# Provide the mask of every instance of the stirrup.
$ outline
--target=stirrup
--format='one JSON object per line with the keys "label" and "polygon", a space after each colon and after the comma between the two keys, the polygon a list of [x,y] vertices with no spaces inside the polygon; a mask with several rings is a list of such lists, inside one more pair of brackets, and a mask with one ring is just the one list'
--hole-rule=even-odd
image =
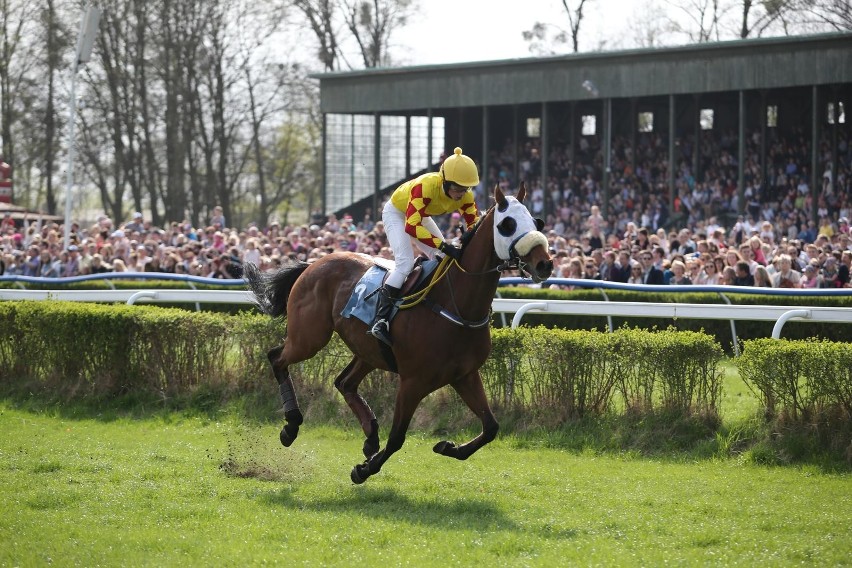
{"label": "stirrup", "polygon": [[389,346],[392,346],[392,341],[390,337],[390,332],[388,323],[386,319],[380,319],[369,329],[368,334],[381,341]]}

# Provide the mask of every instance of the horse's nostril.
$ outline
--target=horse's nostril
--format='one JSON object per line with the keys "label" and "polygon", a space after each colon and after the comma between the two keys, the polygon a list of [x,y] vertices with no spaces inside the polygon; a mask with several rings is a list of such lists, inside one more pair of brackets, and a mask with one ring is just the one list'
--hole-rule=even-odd
{"label": "horse's nostril", "polygon": [[552,273],[553,267],[553,261],[543,261],[538,264],[538,274],[544,276],[548,276]]}

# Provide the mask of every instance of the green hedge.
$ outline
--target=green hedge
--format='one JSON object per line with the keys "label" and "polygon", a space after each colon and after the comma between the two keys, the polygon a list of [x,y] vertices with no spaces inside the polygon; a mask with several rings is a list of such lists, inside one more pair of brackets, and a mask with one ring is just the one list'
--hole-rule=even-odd
{"label": "green hedge", "polygon": [[718,364],[723,355],[721,347],[709,335],[692,332],[659,331],[652,333],[641,330],[624,328],[611,333],[583,331],[553,330],[540,327],[492,330],[493,352],[481,372],[491,400],[529,412],[542,412],[561,420],[604,414],[611,411],[628,412],[666,411],[684,415],[711,413],[717,415],[722,383]]}
{"label": "green hedge", "polygon": [[106,305],[48,301],[44,302],[0,302],[0,376],[17,380],[30,381],[65,395],[110,396],[136,391],[155,393],[163,397],[174,396],[203,385],[245,390],[268,374],[266,352],[256,347],[284,336],[284,325],[267,317],[247,314],[235,317],[205,312],[196,313],[178,309],[143,306]]}
{"label": "green hedge", "polygon": [[[170,398],[207,386],[234,392],[275,391],[265,352],[279,343],[286,331],[283,323],[248,312],[235,316],[148,306],[107,305],[52,302],[0,302],[0,372],[2,376],[29,381],[70,396],[110,396],[137,391]],[[625,329],[612,333],[521,328],[517,330],[499,329],[493,331],[493,354],[481,372],[490,398],[495,404],[554,418],[559,421],[610,412],[667,410],[681,413],[716,412],[721,382],[716,366],[722,355],[721,347],[705,334],[668,331],[652,333]],[[337,336],[319,355],[290,370],[302,390],[330,390],[332,381],[352,356]],[[364,383],[365,391],[392,401],[395,384],[392,374],[376,372]]]}
{"label": "green hedge", "polygon": [[852,344],[813,339],[806,341],[760,339],[744,343],[742,355],[736,361],[741,376],[763,401],[766,418],[771,428],[774,441],[779,444],[792,437],[794,443],[785,443],[788,453],[805,454],[812,451],[812,447],[822,448],[845,455],[848,462],[852,464]]}
{"label": "green hedge", "polygon": [[799,341],[762,339],[745,342],[743,352],[737,363],[741,377],[761,395],[767,414],[773,416],[784,413],[795,419],[810,419],[819,414],[832,409],[852,416],[852,344],[817,340]]}

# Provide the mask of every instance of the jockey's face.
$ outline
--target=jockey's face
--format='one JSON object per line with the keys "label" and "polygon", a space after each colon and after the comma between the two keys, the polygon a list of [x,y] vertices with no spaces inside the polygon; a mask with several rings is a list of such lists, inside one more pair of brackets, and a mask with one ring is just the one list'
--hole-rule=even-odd
{"label": "jockey's face", "polygon": [[462,199],[468,190],[468,188],[460,186],[454,183],[450,183],[447,192],[448,196],[452,198],[453,200],[458,201]]}

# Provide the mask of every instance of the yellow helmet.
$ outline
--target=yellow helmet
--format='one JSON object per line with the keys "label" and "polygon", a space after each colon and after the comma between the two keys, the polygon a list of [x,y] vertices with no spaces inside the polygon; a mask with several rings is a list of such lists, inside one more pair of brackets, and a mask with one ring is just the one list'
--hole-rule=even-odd
{"label": "yellow helmet", "polygon": [[453,154],[445,159],[441,167],[441,171],[445,181],[454,183],[463,187],[472,187],[479,184],[479,178],[477,168],[474,162],[470,157],[463,155],[461,147],[456,147]]}

